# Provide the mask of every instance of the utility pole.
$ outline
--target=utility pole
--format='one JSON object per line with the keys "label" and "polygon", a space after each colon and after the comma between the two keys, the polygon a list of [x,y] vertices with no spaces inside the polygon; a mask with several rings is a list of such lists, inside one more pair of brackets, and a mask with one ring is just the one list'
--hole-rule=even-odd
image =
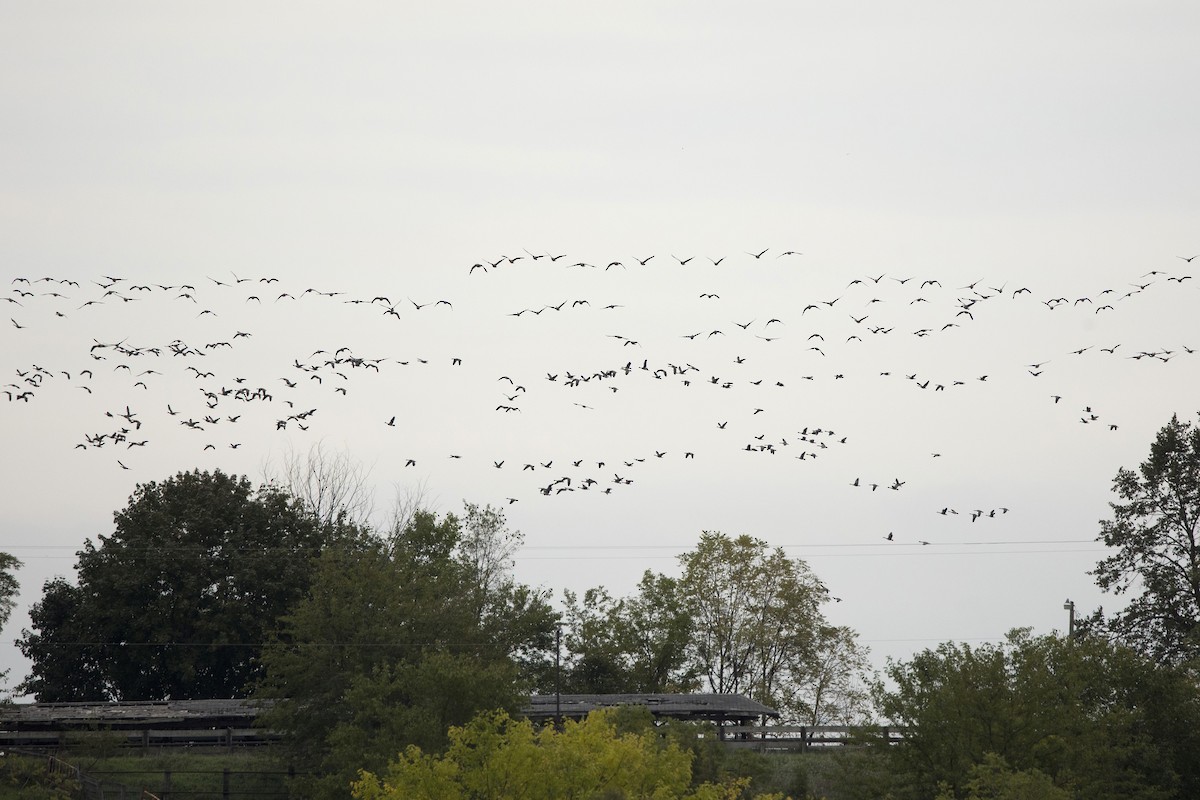
{"label": "utility pole", "polygon": [[1069,617],[1068,638],[1069,640],[1074,638],[1075,621],[1075,603],[1068,598],[1065,602],[1063,606],[1064,609],[1069,611]]}

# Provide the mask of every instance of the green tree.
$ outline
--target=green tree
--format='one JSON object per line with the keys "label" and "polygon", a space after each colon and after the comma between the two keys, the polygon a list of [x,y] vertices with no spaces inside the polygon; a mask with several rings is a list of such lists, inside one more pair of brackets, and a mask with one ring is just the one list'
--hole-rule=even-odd
{"label": "green tree", "polygon": [[[6,625],[14,607],[19,590],[19,585],[16,579],[15,572],[23,565],[17,558],[8,553],[0,552],[0,630]],[[0,681],[6,680],[8,670],[2,670],[0,674]]]}
{"label": "green tree", "polygon": [[0,629],[6,624],[15,605],[15,600],[19,590],[19,585],[16,579],[15,572],[23,565],[17,558],[8,553],[0,552]]}
{"label": "green tree", "polygon": [[684,571],[679,585],[694,625],[691,641],[693,662],[711,691],[718,693],[744,693],[770,706],[779,702],[781,687],[793,677],[789,667],[812,656],[823,620],[819,605],[827,599],[827,590],[803,561],[789,559],[781,549],[772,549],[763,541],[744,535],[732,538],[718,532],[704,532],[696,549],[679,557]]}
{"label": "green tree", "polygon": [[629,674],[631,657],[622,633],[625,626],[625,601],[614,597],[603,587],[588,588],[581,597],[568,589],[564,591],[564,619],[567,629],[563,642],[569,653],[563,671],[562,690],[569,693],[598,694],[636,692]]}
{"label": "green tree", "polygon": [[734,538],[718,532],[703,532],[695,549],[680,556],[682,575],[676,578],[647,571],[632,596],[618,599],[601,587],[590,589],[581,597],[567,591],[564,616],[569,625],[567,687],[576,692],[656,692],[709,690],[718,693],[740,693],[780,710],[786,718],[813,724],[861,722],[869,714],[867,652],[850,629],[830,626],[820,610],[829,593],[803,560],[788,558],[782,550],[745,535]]}
{"label": "green tree", "polygon": [[247,697],[260,673],[258,659],[263,644],[277,628],[279,618],[307,589],[313,558],[343,531],[320,526],[284,491],[268,486],[255,490],[247,478],[196,470],[138,486],[125,509],[115,513],[115,533],[98,537],[98,546],[87,540],[77,555],[77,585],[58,577],[45,583],[43,599],[31,608],[32,630],[25,630],[18,644],[32,663],[31,673],[20,687],[44,701]]}
{"label": "green tree", "polygon": [[689,650],[694,624],[678,579],[646,571],[638,584],[636,593],[626,603],[625,647],[632,655],[631,673],[635,692],[692,692],[701,687],[698,672],[689,659]]}
{"label": "green tree", "polygon": [[[468,505],[463,521],[450,513],[439,519],[428,511],[413,512],[405,526],[385,537],[365,536],[325,552],[317,564],[311,590],[287,615],[277,641],[264,652],[265,677],[257,696],[274,702],[260,722],[284,733],[292,761],[308,764],[315,775],[302,788],[310,798],[343,797],[358,768],[382,769],[388,760],[408,744],[435,751],[445,746],[449,726],[465,724],[479,710],[500,708],[515,711],[538,679],[549,672],[555,616],[543,592],[515,583],[507,566],[504,541],[519,541],[519,533],[510,532],[499,512]],[[488,535],[503,540],[493,545],[479,540]]]}
{"label": "green tree", "polygon": [[522,798],[533,800],[624,798],[631,800],[734,800],[741,797],[745,781],[691,786],[690,755],[672,742],[665,742],[652,731],[619,733],[611,710],[594,712],[581,722],[567,721],[560,733],[550,725],[537,731],[528,720],[515,720],[503,712],[483,714],[450,732],[450,746],[443,756],[432,756],[415,747],[408,748],[379,775],[366,770],[352,788],[356,800],[503,800]]}
{"label": "green tree", "polygon": [[29,613],[33,630],[38,632],[23,631],[23,638],[17,642],[23,653],[33,661],[32,672],[19,687],[21,691],[34,693],[43,703],[108,699],[114,695],[108,676],[107,651],[96,639],[95,626],[84,610],[86,601],[84,590],[61,577],[56,577],[44,583],[42,599],[32,605]]}
{"label": "green tree", "polygon": [[[1014,770],[1001,758],[992,752],[985,755],[982,762],[972,767],[963,800],[1073,800],[1072,793],[1055,785],[1049,776],[1035,769],[1023,771]],[[956,800],[955,794],[944,786],[936,800]]]}
{"label": "green tree", "polygon": [[889,749],[898,773],[906,777],[914,797],[932,797],[940,791],[961,797],[971,792],[971,781],[981,777],[977,768],[993,754],[1018,772],[1040,771],[1072,796],[1097,799],[1192,797],[1197,787],[1197,768],[1194,764],[1195,728],[1200,721],[1200,696],[1189,677],[1177,669],[1155,666],[1133,651],[1096,638],[1069,640],[1052,636],[1032,638],[1027,631],[1014,631],[1002,645],[969,646],[946,643],[903,662],[889,661],[888,674],[895,688],[880,691],[880,709],[892,723],[906,726],[904,745]]}
{"label": "green tree", "polygon": [[1125,609],[1106,620],[1098,614],[1085,627],[1105,627],[1123,641],[1157,661],[1177,663],[1200,656],[1200,440],[1200,426],[1183,423],[1175,416],[1159,431],[1146,460],[1137,471],[1121,468],[1112,485],[1121,502],[1110,503],[1114,518],[1102,521],[1099,540],[1116,551],[1099,562],[1093,573],[1102,590],[1129,597]]}
{"label": "green tree", "polygon": [[789,667],[790,679],[777,693],[781,707],[791,717],[808,725],[851,724],[867,724],[872,714],[869,677],[870,671],[867,649],[858,642],[857,633],[848,627],[826,625],[818,626],[812,646],[801,649]]}
{"label": "green tree", "polygon": [[675,579],[647,571],[643,576],[634,595],[627,598],[615,598],[602,587],[587,589],[581,597],[569,591],[565,592],[564,616],[568,626],[566,644],[570,654],[566,683],[568,691],[583,693],[678,692],[695,691],[699,686],[698,676],[688,660],[692,623]]}
{"label": "green tree", "polygon": [[559,618],[549,604],[550,591],[521,584],[513,577],[514,555],[523,542],[523,534],[509,528],[502,510],[465,502],[463,516],[457,521],[457,535],[452,556],[463,583],[462,595],[458,600],[466,604],[468,624],[476,627],[481,641],[494,651],[502,653],[515,667],[524,693],[536,688],[544,690],[553,683],[553,660],[554,626]]}

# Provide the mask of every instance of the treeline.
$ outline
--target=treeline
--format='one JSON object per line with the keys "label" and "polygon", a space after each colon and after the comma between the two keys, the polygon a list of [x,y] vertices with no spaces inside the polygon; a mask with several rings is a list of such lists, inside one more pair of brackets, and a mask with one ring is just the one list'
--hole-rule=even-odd
{"label": "treeline", "polygon": [[[695,733],[607,716],[590,725],[535,731],[511,719],[529,693],[706,691],[741,693],[782,711],[786,722],[905,725],[904,744],[832,757],[820,791],[830,798],[1183,798],[1200,796],[1200,547],[1200,428],[1171,419],[1138,470],[1120,470],[1112,519],[1101,522],[1100,539],[1111,549],[1094,574],[1102,587],[1131,597],[1119,614],[1092,613],[1072,637],[1014,631],[1003,644],[974,647],[949,643],[888,665],[885,677],[870,676],[854,631],[829,624],[822,612],[829,593],[805,563],[751,537],[705,532],[671,575],[647,571],[633,593],[617,598],[602,587],[565,595],[558,611],[549,590],[517,581],[512,560],[522,541],[498,509],[466,503],[461,514],[435,515],[412,502],[378,531],[353,513],[353,493],[316,469],[296,472],[289,488],[216,472],[191,472],[139,487],[115,519],[114,532],[78,552],[78,581],[50,580],[18,643],[33,667],[18,689],[48,701],[229,697],[272,699],[262,724],[285,733],[288,758],[309,768],[298,796],[362,798],[560,796],[569,772],[552,765],[588,749],[619,764],[657,764],[623,782],[571,789],[570,797],[745,797],[779,785],[749,777],[757,769],[702,748]],[[485,751],[501,764],[547,764],[549,789],[513,782],[527,794],[486,793],[471,781]],[[18,561],[0,559],[0,612],[10,612]],[[559,625],[563,666],[554,668]],[[653,772],[675,776],[654,785]]]}
{"label": "treeline", "polygon": [[450,728],[466,724],[479,712],[499,709],[515,714],[530,694],[709,691],[742,693],[806,722],[865,720],[868,710],[866,656],[850,630],[829,625],[820,611],[829,594],[807,565],[751,537],[708,532],[681,559],[681,575],[647,572],[631,597],[617,598],[601,587],[566,595],[562,611],[555,610],[551,590],[521,584],[512,570],[522,534],[509,528],[501,510],[465,503],[461,513],[437,515],[412,503],[381,531],[338,511],[327,497],[223,473],[194,471],[138,486],[125,508],[115,513],[113,533],[85,543],[77,558],[77,580],[49,580],[18,643],[32,667],[18,689],[46,702],[246,697],[274,700],[261,724],[286,733],[290,758],[315,773],[303,792],[314,797],[341,797],[360,769],[380,770],[407,745],[437,753],[447,745]]}

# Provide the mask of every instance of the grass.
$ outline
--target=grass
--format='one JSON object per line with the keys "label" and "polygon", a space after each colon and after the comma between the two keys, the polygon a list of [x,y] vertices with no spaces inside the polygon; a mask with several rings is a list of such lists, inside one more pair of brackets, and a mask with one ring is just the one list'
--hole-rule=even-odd
{"label": "grass", "polygon": [[[162,797],[169,772],[171,800],[287,800],[287,766],[269,746],[231,751],[221,748],[166,748],[145,752],[109,746],[100,736],[89,740],[76,742],[57,758],[82,770],[87,777],[103,783],[106,797],[120,797],[117,784],[127,787],[126,797],[137,799],[144,788]],[[886,760],[872,750],[849,749],[844,752],[776,754],[760,754],[745,749],[722,754],[729,757],[719,768],[726,775],[750,776],[752,792],[778,792],[796,798],[821,798],[825,800],[872,800],[889,795],[895,787]],[[47,773],[47,759],[7,755],[0,756],[0,800],[68,800],[77,796],[77,786],[63,777]],[[226,769],[228,772],[228,795],[224,794]]]}
{"label": "grass", "polygon": [[[215,748],[167,749],[145,753],[118,752],[97,754],[81,751],[60,754],[58,758],[81,769],[87,777],[102,783],[108,796],[118,797],[117,784],[132,790],[132,797],[137,798],[143,788],[162,797],[169,784],[170,797],[175,800],[283,800],[287,797],[287,768],[266,748],[230,752]],[[0,765],[0,800],[66,800],[70,795],[47,782],[44,760],[9,756]]]}
{"label": "grass", "polygon": [[74,796],[78,789],[78,784],[61,775],[52,775],[47,768],[47,759],[26,757],[4,752],[0,757],[0,800],[68,800]]}

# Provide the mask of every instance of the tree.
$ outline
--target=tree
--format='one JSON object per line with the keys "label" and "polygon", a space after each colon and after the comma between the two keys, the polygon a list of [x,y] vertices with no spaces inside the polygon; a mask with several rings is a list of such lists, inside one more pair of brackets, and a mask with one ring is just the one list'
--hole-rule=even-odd
{"label": "tree", "polygon": [[887,749],[898,773],[905,776],[915,797],[933,797],[940,789],[959,797],[972,791],[971,783],[987,776],[978,769],[996,756],[1031,783],[1039,783],[1034,771],[1042,773],[1073,796],[1102,799],[1192,797],[1200,785],[1194,755],[1200,718],[1200,695],[1191,679],[1178,668],[1156,667],[1134,651],[1097,638],[1031,637],[1026,629],[1012,632],[1003,644],[976,647],[947,643],[919,653],[907,662],[889,661],[888,674],[895,688],[879,691],[880,710],[891,723],[906,727],[903,745]]}
{"label": "tree", "polygon": [[8,553],[0,552],[0,629],[6,624],[15,604],[15,599],[20,589],[14,573],[23,565],[17,558]]}
{"label": "tree", "polygon": [[[18,559],[8,553],[0,552],[0,630],[5,626],[15,605],[15,599],[19,591],[19,586],[14,573],[23,565]],[[0,671],[0,682],[7,677],[7,670]]]}
{"label": "tree", "polygon": [[637,593],[626,602],[625,648],[633,655],[630,672],[636,692],[694,692],[701,686],[698,671],[688,657],[694,624],[678,579],[646,571],[637,587]]}
{"label": "tree", "polygon": [[370,469],[354,458],[348,450],[331,451],[322,440],[313,444],[305,454],[289,449],[284,453],[281,474],[276,474],[268,462],[263,469],[267,482],[278,485],[300,501],[306,510],[324,525],[344,523],[363,528],[369,524],[374,508],[374,493],[370,480]]}
{"label": "tree", "polygon": [[18,686],[19,690],[32,693],[42,702],[62,702],[106,699],[112,696],[111,679],[106,676],[107,652],[96,639],[94,621],[85,612],[86,593],[60,576],[44,583],[42,600],[32,605],[30,612],[31,625],[36,634],[26,630],[17,642],[22,651],[33,663],[31,674]]}
{"label": "tree", "polygon": [[306,795],[317,798],[342,797],[357,768],[380,769],[403,747],[414,744],[433,751],[445,746],[449,726],[465,724],[479,710],[500,708],[515,711],[534,683],[549,672],[555,617],[544,592],[515,583],[505,562],[507,548],[520,540],[520,534],[509,531],[500,512],[468,505],[464,521],[449,513],[440,519],[426,510],[413,513],[406,526],[386,537],[364,536],[324,553],[317,564],[310,593],[294,605],[274,643],[262,654],[266,673],[257,696],[274,702],[260,723],[285,734],[285,745],[293,761],[311,765],[313,776],[305,781]]}
{"label": "tree", "polygon": [[696,549],[679,557],[684,570],[679,586],[693,620],[692,655],[710,690],[717,693],[744,693],[768,705],[776,704],[780,687],[790,677],[789,666],[812,656],[822,620],[820,605],[828,597],[825,587],[802,561],[789,559],[781,549],[771,550],[766,542],[743,535],[733,539],[719,532],[704,532]]}
{"label": "tree", "polygon": [[856,632],[849,628],[821,625],[817,629],[813,646],[805,649],[789,667],[790,680],[779,692],[781,710],[807,725],[852,724],[866,724],[871,716],[870,689],[867,680],[870,670],[867,650],[859,644]]}
{"label": "tree", "polygon": [[567,629],[563,641],[568,653],[563,669],[562,690],[568,693],[597,694],[610,694],[636,691],[630,679],[630,658],[622,633],[625,623],[625,601],[613,597],[603,586],[586,589],[582,597],[569,590],[564,590],[564,620]]}
{"label": "tree", "polygon": [[619,733],[612,709],[591,713],[584,721],[567,721],[560,732],[550,725],[537,731],[528,720],[515,720],[503,712],[483,714],[450,732],[450,746],[443,756],[428,755],[416,746],[406,749],[379,775],[366,770],[352,788],[356,800],[456,800],[475,797],[484,800],[575,798],[622,798],[654,800],[733,800],[741,796],[745,780],[691,787],[690,755],[672,742],[665,742],[652,731]]}
{"label": "tree", "polygon": [[[1013,770],[1002,758],[993,753],[985,754],[982,762],[973,766],[965,788],[967,793],[962,800],[1073,800],[1073,793],[1055,785],[1049,776],[1035,769],[1022,771]],[[957,800],[956,796],[948,787],[944,787],[935,800]]]}
{"label": "tree", "polygon": [[1177,663],[1200,656],[1200,440],[1200,427],[1183,423],[1175,416],[1159,431],[1147,459],[1136,472],[1122,468],[1114,480],[1113,490],[1123,502],[1110,503],[1114,518],[1102,521],[1098,540],[1117,551],[1099,562],[1093,574],[1102,590],[1130,597],[1126,608],[1106,621],[1100,615],[1090,621],[1091,627],[1105,627],[1123,641],[1159,662]]}
{"label": "tree", "polygon": [[472,600],[477,616],[482,619],[487,612],[489,601],[498,596],[511,579],[511,571],[514,565],[513,558],[522,541],[519,532],[508,530],[503,512],[488,506],[483,508],[468,502],[464,504],[464,513],[460,523],[461,531],[457,546],[472,581]]}
{"label": "tree", "polygon": [[566,645],[571,654],[568,663],[566,683],[568,691],[583,693],[646,693],[695,691],[699,686],[698,676],[689,661],[689,644],[692,628],[691,619],[682,601],[677,579],[646,571],[633,595],[627,598],[614,598],[602,586],[586,590],[582,598],[570,591],[565,592],[564,616],[568,626]]}
{"label": "tree", "polygon": [[570,650],[567,685],[576,692],[650,692],[706,690],[717,693],[740,693],[780,710],[786,718],[810,723],[860,722],[867,714],[867,653],[851,630],[828,625],[819,608],[828,598],[826,588],[802,560],[788,558],[784,552],[750,536],[730,537],[718,532],[703,532],[695,549],[680,556],[683,574],[677,578],[646,571],[634,596],[616,599],[601,587],[588,590],[582,597],[566,592],[567,645]]}
{"label": "tree", "polygon": [[247,697],[260,673],[258,658],[263,644],[277,628],[279,618],[307,589],[313,557],[345,531],[320,525],[286,493],[269,485],[255,490],[247,479],[222,473],[193,471],[138,486],[125,509],[114,513],[115,533],[87,542],[77,554],[77,586],[60,577],[45,583],[43,599],[31,608],[32,629],[24,631],[18,646],[32,662],[31,674],[20,687],[44,701]]}

